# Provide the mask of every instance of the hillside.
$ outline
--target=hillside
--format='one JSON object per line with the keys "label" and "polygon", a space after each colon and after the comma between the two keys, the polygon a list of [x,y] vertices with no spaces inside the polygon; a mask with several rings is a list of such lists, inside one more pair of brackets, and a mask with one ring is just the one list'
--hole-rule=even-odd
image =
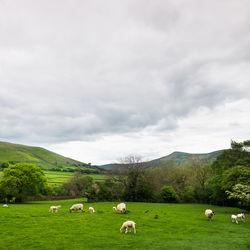
{"label": "hillside", "polygon": [[[174,152],[169,155],[159,158],[152,160],[146,163],[148,164],[150,168],[156,168],[160,166],[163,162],[173,161],[178,165],[182,165],[193,160],[194,159],[199,159],[203,165],[204,164],[209,163],[216,159],[217,155],[218,155],[224,150],[222,150],[214,151],[214,152],[199,154],[194,154],[182,152]],[[121,164],[115,163],[111,163],[113,164],[108,164],[100,166],[101,168],[106,169],[110,169],[118,167]]]}
{"label": "hillside", "polygon": [[154,165],[154,167],[158,167],[163,162],[169,161],[173,161],[179,165],[182,165],[195,159],[199,159],[203,165],[204,164],[209,163],[216,159],[216,157],[224,150],[217,150],[219,151],[214,151],[209,153],[195,154],[188,153],[182,152],[174,152],[169,155],[153,160],[148,163],[150,163]]}
{"label": "hillside", "polygon": [[0,142],[0,163],[5,162],[15,163],[20,162],[24,162],[33,163],[43,168],[44,169],[48,169],[58,167],[82,167],[92,169],[96,169],[96,167],[68,158],[50,151],[40,147],[35,147],[5,142]]}

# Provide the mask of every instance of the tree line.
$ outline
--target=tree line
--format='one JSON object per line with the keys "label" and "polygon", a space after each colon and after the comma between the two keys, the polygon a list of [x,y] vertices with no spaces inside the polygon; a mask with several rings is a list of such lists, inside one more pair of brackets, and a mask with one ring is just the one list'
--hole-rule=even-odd
{"label": "tree line", "polygon": [[[32,187],[33,192],[32,195],[38,194],[43,195],[78,197],[85,197],[90,201],[118,201],[157,202],[175,202],[206,203],[220,205],[240,206],[246,208],[250,208],[250,140],[239,143],[231,140],[231,148],[222,152],[212,163],[203,165],[199,158],[195,158],[191,161],[181,166],[172,161],[162,162],[159,168],[154,168],[149,163],[141,161],[140,157],[132,156],[125,158],[121,164],[112,170],[107,171],[107,180],[100,182],[95,181],[90,177],[78,172],[59,187],[50,187],[44,179],[42,172],[33,179],[39,184],[37,188]],[[23,192],[14,192],[10,190],[13,176],[14,167],[21,164],[15,164],[4,169],[4,174],[0,181],[0,199],[11,199],[11,196],[21,199],[19,194]],[[36,179],[42,177],[40,182]]]}

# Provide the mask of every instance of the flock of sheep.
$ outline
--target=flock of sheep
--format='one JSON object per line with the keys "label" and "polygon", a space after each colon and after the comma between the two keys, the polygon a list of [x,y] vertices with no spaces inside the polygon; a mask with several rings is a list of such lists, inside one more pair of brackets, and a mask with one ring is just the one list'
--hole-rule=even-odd
{"label": "flock of sheep", "polygon": [[[238,224],[238,220],[245,222],[245,217],[244,213],[242,213],[235,215],[231,215],[231,219],[233,223],[234,222]],[[213,216],[214,214],[215,216],[215,211],[214,213],[211,209],[207,209],[206,211],[205,209],[205,215],[211,222],[211,220]]]}
{"label": "flock of sheep", "polygon": [[[134,230],[134,233],[136,233],[135,225],[136,223],[132,221],[127,221],[123,223],[120,229],[121,234],[126,228],[125,233],[129,232],[128,231],[129,228],[131,233],[133,227]],[[121,203],[116,206],[118,207],[113,207],[113,211],[120,211],[118,212],[122,213],[126,211],[126,205],[125,203]],[[69,210],[70,212],[79,210],[83,211],[83,204],[74,204]],[[61,208],[60,204],[59,206],[51,206],[49,210],[49,212],[58,212],[59,208]],[[89,207],[89,211],[90,213],[94,213],[95,211],[93,207]]]}
{"label": "flock of sheep", "polygon": [[[134,233],[136,233],[135,224],[137,224],[133,221],[127,221],[123,223],[120,229],[121,234],[124,230],[125,228],[125,233],[129,232],[128,231],[129,228],[131,233],[133,227]],[[241,214],[233,215],[231,217],[232,222],[234,222],[238,224],[238,220],[245,222],[245,217],[244,213],[239,213]],[[113,211],[118,211],[121,213],[125,212],[126,210],[126,205],[125,203],[121,203],[116,206],[118,207],[113,207]],[[206,211],[205,209],[205,216],[211,221],[213,217],[216,214],[211,209],[207,209]],[[83,211],[83,204],[74,204],[69,210],[70,212],[79,210]],[[52,214],[55,210],[56,214],[61,207],[60,205],[58,206],[51,206],[49,210],[49,212],[52,212]],[[90,213],[94,213],[95,211],[93,207],[89,207],[89,211]],[[8,207],[8,204],[4,204],[3,207]]]}

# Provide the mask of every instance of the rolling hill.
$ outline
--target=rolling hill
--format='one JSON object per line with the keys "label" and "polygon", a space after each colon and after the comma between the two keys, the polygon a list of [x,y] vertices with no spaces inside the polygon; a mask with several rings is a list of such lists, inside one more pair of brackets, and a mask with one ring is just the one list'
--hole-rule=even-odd
{"label": "rolling hill", "polygon": [[[159,158],[146,162],[146,163],[149,167],[150,168],[155,168],[160,167],[161,164],[165,162],[173,161],[174,162],[178,165],[182,165],[193,160],[194,159],[199,159],[202,164],[210,163],[211,162],[216,159],[216,157],[224,150],[217,150],[219,151],[214,151],[209,153],[195,154],[188,153],[182,152],[174,152],[166,156]],[[118,167],[121,164],[117,163],[110,163],[112,164],[108,164],[100,166],[102,168],[107,170],[110,169]]]}
{"label": "rolling hill", "polygon": [[195,159],[197,159],[203,164],[209,163],[216,159],[216,157],[224,150],[217,150],[219,151],[214,151],[209,153],[195,154],[188,153],[182,152],[177,152],[179,151],[174,152],[169,155],[153,160],[149,162],[149,163],[153,165],[153,167],[158,167],[163,162],[169,161],[173,161],[178,165],[182,165]]}
{"label": "rolling hill", "polygon": [[24,162],[33,163],[40,167],[44,169],[49,169],[57,167],[83,167],[89,169],[97,169],[97,167],[68,158],[50,151],[40,147],[35,147],[18,144],[16,144],[5,142],[0,142],[0,163],[7,162],[11,163]]}

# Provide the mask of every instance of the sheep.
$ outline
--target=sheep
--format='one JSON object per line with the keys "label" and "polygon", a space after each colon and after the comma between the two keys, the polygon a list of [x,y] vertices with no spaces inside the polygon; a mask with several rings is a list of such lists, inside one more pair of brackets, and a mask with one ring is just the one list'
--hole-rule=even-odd
{"label": "sheep", "polygon": [[215,216],[215,211],[214,213],[211,209],[207,209],[206,211],[205,209],[205,215],[211,222],[211,220],[213,216],[214,214]]}
{"label": "sheep", "polygon": [[232,215],[231,218],[232,222],[236,222],[238,224],[237,216],[236,215]]}
{"label": "sheep", "polygon": [[93,207],[89,207],[89,211],[90,213],[94,213],[95,211]]}
{"label": "sheep", "polygon": [[77,210],[82,210],[83,213],[83,204],[75,204],[71,206],[73,207],[70,208],[70,212],[72,212],[72,210],[76,211]]}
{"label": "sheep", "polygon": [[134,231],[134,235],[136,232],[135,225],[136,223],[132,221],[126,221],[126,223],[125,221],[120,229],[120,232],[121,234],[126,227],[125,233],[129,232],[128,231],[128,228],[130,228],[130,232],[131,232],[133,227]]}
{"label": "sheep", "polygon": [[126,209],[126,204],[125,203],[121,203],[117,205],[117,210],[121,213],[123,213],[123,210],[125,213]]}
{"label": "sheep", "polygon": [[242,214],[237,214],[237,219],[241,220],[241,221],[245,222],[245,217],[244,213],[240,213]]}
{"label": "sheep", "polygon": [[8,207],[8,204],[4,204],[3,207]]}
{"label": "sheep", "polygon": [[116,207],[113,207],[113,211],[116,211],[117,210]]}
{"label": "sheep", "polygon": [[52,212],[53,214],[53,211],[58,212],[58,209],[61,208],[61,205],[57,206],[51,206],[49,210],[49,212]]}

